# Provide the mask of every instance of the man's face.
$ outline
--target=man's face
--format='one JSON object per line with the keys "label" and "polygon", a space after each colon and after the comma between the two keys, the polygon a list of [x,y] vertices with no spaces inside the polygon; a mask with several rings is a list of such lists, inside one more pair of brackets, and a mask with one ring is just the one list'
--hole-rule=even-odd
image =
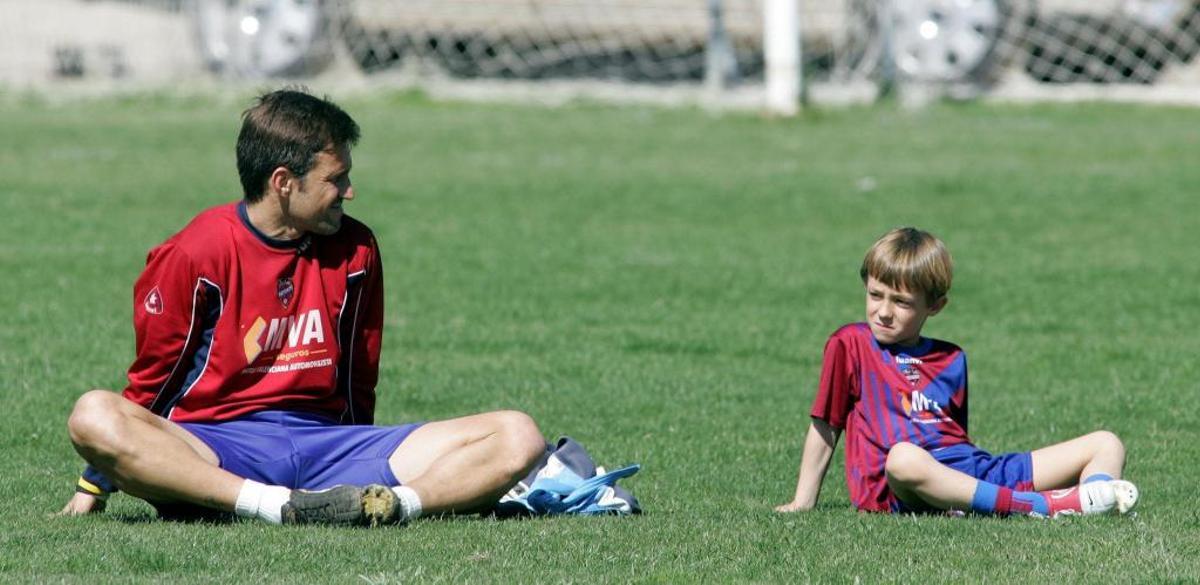
{"label": "man's face", "polygon": [[297,227],[304,231],[322,235],[335,234],[340,228],[343,215],[342,204],[343,200],[351,200],[354,196],[350,178],[350,172],[352,164],[349,149],[344,146],[318,153],[313,167],[302,177],[296,180],[295,190],[289,197],[288,212]]}
{"label": "man's face", "polygon": [[944,306],[946,301],[945,296],[930,306],[927,302],[924,294],[914,294],[906,290],[892,288],[869,276],[866,283],[866,310],[868,324],[875,338],[880,344],[887,345],[914,346],[919,342],[920,332],[926,319],[940,311]]}

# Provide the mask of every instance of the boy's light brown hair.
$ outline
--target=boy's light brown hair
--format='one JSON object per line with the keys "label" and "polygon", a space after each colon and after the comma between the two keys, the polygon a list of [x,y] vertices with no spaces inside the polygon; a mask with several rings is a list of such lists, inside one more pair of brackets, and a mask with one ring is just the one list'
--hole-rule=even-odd
{"label": "boy's light brown hair", "polygon": [[904,227],[891,230],[878,239],[867,252],[859,272],[864,284],[870,276],[891,288],[905,290],[914,294],[923,293],[931,306],[949,292],[952,280],[953,264],[949,251],[941,240],[928,232],[912,227]]}

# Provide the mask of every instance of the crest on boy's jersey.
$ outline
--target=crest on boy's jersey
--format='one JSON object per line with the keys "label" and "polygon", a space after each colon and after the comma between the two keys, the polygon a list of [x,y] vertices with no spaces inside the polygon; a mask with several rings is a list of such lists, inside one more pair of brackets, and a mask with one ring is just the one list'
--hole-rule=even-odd
{"label": "crest on boy's jersey", "polygon": [[911,386],[915,387],[919,385],[921,381],[921,375],[919,370],[916,366],[924,363],[921,359],[902,354],[895,357],[900,373],[904,376]]}
{"label": "crest on boy's jersey", "polygon": [[[965,389],[965,372],[960,366],[962,360],[956,360],[953,364],[921,386],[914,387],[911,391],[903,396],[902,407],[913,423],[922,424],[931,424],[951,421],[949,413],[955,394],[961,389]],[[906,368],[917,370],[914,363],[921,361],[910,357],[907,363],[902,363],[902,371],[907,378],[909,374],[903,370]]]}
{"label": "crest on boy's jersey", "polygon": [[155,286],[146,296],[143,303],[145,309],[147,313],[157,315],[163,312],[164,306],[162,296],[157,286]]}
{"label": "crest on boy's jersey", "polygon": [[294,285],[291,277],[284,277],[277,280],[277,296],[283,307],[286,309],[292,299],[294,292]]}

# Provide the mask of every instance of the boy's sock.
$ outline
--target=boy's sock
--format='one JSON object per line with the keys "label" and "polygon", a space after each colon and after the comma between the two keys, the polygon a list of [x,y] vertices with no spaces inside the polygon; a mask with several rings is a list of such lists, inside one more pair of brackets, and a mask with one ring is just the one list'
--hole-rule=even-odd
{"label": "boy's sock", "polygon": [[267,485],[248,479],[242,485],[235,506],[235,514],[240,517],[257,518],[272,524],[281,524],[281,507],[290,500],[291,490],[281,486]]}
{"label": "boy's sock", "polygon": [[[1115,509],[1125,514],[1137,501],[1137,489],[1128,482],[1099,479],[1066,489],[1041,492],[1017,491],[979,480],[972,504],[972,510],[986,514],[1008,515],[1019,514],[1055,517],[1062,515],[1085,515],[1106,513]],[[1122,503],[1122,493],[1126,501]]]}
{"label": "boy's sock", "polygon": [[409,486],[394,486],[390,489],[397,497],[401,504],[401,516],[398,521],[401,524],[414,520],[420,517],[422,513],[422,503],[417,493]]}
{"label": "boy's sock", "polygon": [[1084,479],[1082,483],[1090,483],[1098,481],[1108,481],[1114,479],[1113,477],[1103,472],[1093,474]]}
{"label": "boy's sock", "polygon": [[1005,515],[1022,514],[1035,514],[1048,515],[1049,508],[1046,498],[1037,492],[1020,492],[988,482],[978,481],[971,508],[975,512],[985,514]]}

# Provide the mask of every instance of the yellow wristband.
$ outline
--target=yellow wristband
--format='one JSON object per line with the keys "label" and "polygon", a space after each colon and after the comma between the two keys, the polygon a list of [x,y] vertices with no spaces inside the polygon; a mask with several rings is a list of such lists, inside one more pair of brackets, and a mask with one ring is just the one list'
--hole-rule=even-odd
{"label": "yellow wristband", "polygon": [[109,494],[94,484],[81,477],[80,477],[77,483],[77,491],[79,491],[90,494],[99,498],[107,498]]}

